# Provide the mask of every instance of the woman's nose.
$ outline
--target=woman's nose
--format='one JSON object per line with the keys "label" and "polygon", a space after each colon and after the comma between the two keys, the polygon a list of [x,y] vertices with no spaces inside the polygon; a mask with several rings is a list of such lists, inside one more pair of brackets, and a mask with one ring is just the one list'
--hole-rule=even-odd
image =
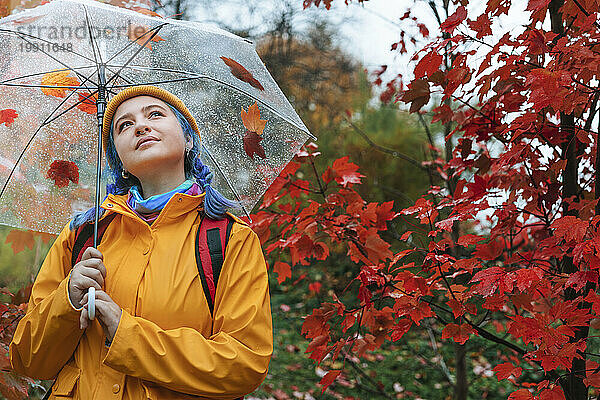
{"label": "woman's nose", "polygon": [[144,134],[150,132],[151,129],[150,128],[147,124],[142,122],[143,123],[139,123],[136,127],[136,135],[139,135]]}

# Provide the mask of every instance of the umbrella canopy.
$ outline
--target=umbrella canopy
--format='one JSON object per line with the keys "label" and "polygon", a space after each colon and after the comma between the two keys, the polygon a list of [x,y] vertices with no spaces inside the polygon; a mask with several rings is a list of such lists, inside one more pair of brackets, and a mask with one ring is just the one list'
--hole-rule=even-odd
{"label": "umbrella canopy", "polygon": [[50,233],[58,233],[75,213],[94,206],[94,185],[97,175],[98,132],[97,99],[112,96],[127,87],[146,84],[162,87],[181,98],[197,121],[202,135],[202,161],[214,170],[213,186],[230,198],[240,201],[247,213],[297,151],[312,136],[264,66],[251,42],[219,29],[194,22],[163,19],[142,8],[138,12],[91,1],[75,0],[55,0],[47,4],[0,20],[0,139],[0,223]]}

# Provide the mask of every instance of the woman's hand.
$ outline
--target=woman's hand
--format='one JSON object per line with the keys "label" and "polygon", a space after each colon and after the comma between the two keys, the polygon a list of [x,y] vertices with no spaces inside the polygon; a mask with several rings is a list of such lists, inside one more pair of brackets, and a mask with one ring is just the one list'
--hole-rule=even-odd
{"label": "woman's hand", "polygon": [[[105,334],[109,341],[112,341],[121,318],[122,311],[120,307],[112,300],[108,294],[101,290],[97,290],[96,293],[95,300],[96,314]],[[87,308],[88,294],[86,293],[83,297],[82,301],[85,305],[83,310],[81,310],[80,319],[80,329],[86,329],[89,325],[88,313]]]}
{"label": "woman's hand", "polygon": [[101,290],[104,285],[104,281],[106,277],[106,269],[103,263],[103,254],[94,247],[87,247],[83,254],[81,261],[74,266],[70,276],[68,289],[70,302],[76,307],[82,306],[85,302],[82,301],[83,297],[87,292],[89,287],[94,287],[97,291]]}

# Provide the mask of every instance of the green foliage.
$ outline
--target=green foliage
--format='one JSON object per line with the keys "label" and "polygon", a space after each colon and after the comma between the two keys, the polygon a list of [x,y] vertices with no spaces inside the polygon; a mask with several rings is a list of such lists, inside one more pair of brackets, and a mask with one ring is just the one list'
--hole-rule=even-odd
{"label": "green foliage", "polygon": [[0,287],[5,287],[14,293],[33,282],[42,262],[50,247],[53,241],[46,244],[38,237],[35,238],[35,244],[33,249],[25,249],[24,251],[14,254],[11,244],[6,242],[8,234],[15,228],[0,225]]}

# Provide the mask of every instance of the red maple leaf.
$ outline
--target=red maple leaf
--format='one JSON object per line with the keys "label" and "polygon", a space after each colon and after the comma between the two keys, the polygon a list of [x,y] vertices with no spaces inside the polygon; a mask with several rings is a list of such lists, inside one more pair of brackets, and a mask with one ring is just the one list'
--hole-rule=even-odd
{"label": "red maple leaf", "polygon": [[78,93],[80,103],[77,106],[77,108],[86,113],[91,114],[96,114],[97,108],[96,103],[97,97],[97,93],[93,94],[93,95],[87,92]]}
{"label": "red maple leaf", "polygon": [[6,238],[5,243],[11,243],[11,247],[14,254],[16,254],[25,250],[25,246],[26,247],[32,250],[35,243],[34,235],[33,235],[32,231],[26,230],[20,230],[14,229],[9,232]]}
{"label": "red maple leaf", "polygon": [[488,35],[492,34],[491,26],[492,24],[487,14],[483,13],[474,21],[468,21],[468,24],[471,29],[477,32],[476,38],[480,39]]}
{"label": "red maple leaf", "polygon": [[443,125],[444,124],[445,124],[452,120],[452,119],[454,112],[447,104],[443,104],[443,105],[437,107],[433,109],[434,113],[435,113],[432,119],[432,123],[439,121],[441,121]]}
{"label": "red maple leaf", "polygon": [[254,160],[254,156],[255,154],[262,158],[266,158],[265,151],[260,143],[263,139],[262,135],[267,122],[268,121],[260,119],[260,111],[256,102],[250,106],[247,111],[242,108],[241,111],[241,118],[246,131],[243,137],[243,143],[244,149],[247,155]]}
{"label": "red maple leaf", "polygon": [[429,83],[424,79],[414,79],[408,86],[408,90],[404,91],[402,95],[401,100],[406,103],[411,103],[409,111],[411,113],[415,112],[419,110],[430,101],[430,90]]}
{"label": "red maple leaf", "polygon": [[253,77],[252,73],[250,72],[244,67],[233,59],[227,57],[222,56],[220,57],[226,65],[230,68],[231,72],[234,76],[240,80],[250,84],[252,86],[264,92],[264,88],[257,79]]}
{"label": "red maple leaf", "polygon": [[401,316],[408,315],[415,324],[419,325],[421,320],[425,318],[435,316],[430,306],[426,303],[413,299],[406,297],[402,297],[397,299],[394,306],[394,310],[398,310],[398,315]]}
{"label": "red maple leaf", "polygon": [[277,261],[273,267],[273,271],[278,274],[277,280],[279,284],[280,284],[288,278],[291,278],[291,268],[289,264],[283,262]]}
{"label": "red maple leaf", "polygon": [[561,387],[559,386],[555,386],[551,388],[546,388],[541,391],[540,390],[539,399],[542,400],[565,400],[565,395]]}
{"label": "red maple leaf", "polygon": [[326,373],[326,375],[320,380],[319,384],[322,385],[322,393],[333,383],[341,372],[341,370],[331,370]]}
{"label": "red maple leaf", "polygon": [[478,244],[476,247],[476,251],[474,252],[474,256],[486,260],[493,260],[500,256],[503,252],[505,248],[505,243],[503,239],[499,238],[490,240],[488,243]]}
{"label": "red maple leaf", "polygon": [[5,110],[0,110],[0,126],[3,122],[6,126],[10,126],[14,121],[14,119],[18,117],[18,115],[14,109],[3,109]]}
{"label": "red maple leaf", "polygon": [[393,328],[392,334],[391,335],[391,339],[392,341],[396,341],[400,339],[403,335],[409,331],[413,323],[410,319],[404,318],[402,318],[397,322]]}
{"label": "red maple leaf", "polygon": [[392,257],[393,253],[389,250],[390,244],[383,240],[379,236],[374,228],[373,228],[368,231],[366,239],[364,245],[365,250],[367,251],[368,257],[371,262],[377,262],[380,260],[384,260]]}
{"label": "red maple leaf", "polygon": [[442,332],[442,339],[452,338],[456,342],[460,344],[464,344],[469,338],[470,334],[476,334],[476,332],[469,324],[465,323],[459,325],[451,323],[444,328]]}
{"label": "red maple leaf", "polygon": [[451,34],[458,25],[464,21],[467,16],[467,12],[464,6],[459,6],[455,13],[451,15],[440,25],[440,29],[444,32],[450,33]]}
{"label": "red maple leaf", "polygon": [[394,219],[401,214],[393,212],[393,201],[389,201],[378,205],[376,212],[376,228],[379,230],[386,230],[387,226],[386,222]]}
{"label": "red maple leaf", "polygon": [[54,180],[57,187],[66,187],[71,180],[74,184],[78,184],[79,178],[79,173],[78,168],[76,164],[70,161],[60,160],[55,160],[50,166],[47,172],[46,178]]}
{"label": "red maple leaf", "polygon": [[552,223],[551,228],[555,228],[554,235],[560,238],[564,238],[566,242],[573,241],[581,242],[585,236],[587,232],[589,225],[589,221],[583,221],[578,218],[574,216],[566,216],[557,219]]}
{"label": "red maple leaf", "polygon": [[501,293],[512,291],[514,283],[514,274],[508,273],[504,268],[496,267],[490,267],[476,273],[471,282],[480,282],[477,288],[478,292],[485,297],[489,296],[498,291]]}
{"label": "red maple leaf", "polygon": [[474,200],[478,199],[485,195],[487,190],[487,184],[486,179],[478,175],[474,175],[474,182],[467,184],[468,191],[466,195]]}
{"label": "red maple leaf", "polygon": [[508,400],[534,400],[535,398],[531,392],[527,389],[519,389],[509,395]]}
{"label": "red maple leaf", "polygon": [[438,71],[443,59],[442,55],[436,51],[432,51],[424,56],[419,62],[416,66],[414,72],[415,78],[419,79],[425,76],[431,77],[432,74]]}
{"label": "red maple leaf", "polygon": [[567,287],[574,286],[574,290],[578,291],[584,288],[588,282],[594,283],[598,282],[598,271],[594,270],[588,271],[578,271],[573,273],[566,282],[565,285]]}
{"label": "red maple leaf", "polygon": [[265,150],[260,143],[263,139],[263,137],[254,132],[246,130],[245,134],[243,138],[243,144],[244,150],[248,156],[254,160],[254,156],[255,154],[262,158],[266,158]]}
{"label": "red maple leaf", "polygon": [[468,234],[461,236],[458,240],[458,244],[462,246],[466,246],[479,243],[481,241],[487,239],[484,237],[472,234]]}
{"label": "red maple leaf", "polygon": [[516,378],[520,378],[522,371],[522,367],[515,367],[511,362],[506,362],[501,364],[500,364],[493,368],[493,372],[495,370],[498,381],[506,379],[512,375]]}
{"label": "red maple leaf", "polygon": [[334,160],[332,167],[328,167],[326,171],[322,175],[323,180],[328,184],[331,180],[335,180],[339,184],[345,187],[351,186],[353,184],[357,184],[362,183],[360,179],[365,176],[358,172],[359,165],[349,162],[349,156]]}
{"label": "red maple leaf", "polygon": [[533,11],[531,18],[534,20],[538,20],[542,18],[546,14],[550,0],[529,0],[526,10]]}

